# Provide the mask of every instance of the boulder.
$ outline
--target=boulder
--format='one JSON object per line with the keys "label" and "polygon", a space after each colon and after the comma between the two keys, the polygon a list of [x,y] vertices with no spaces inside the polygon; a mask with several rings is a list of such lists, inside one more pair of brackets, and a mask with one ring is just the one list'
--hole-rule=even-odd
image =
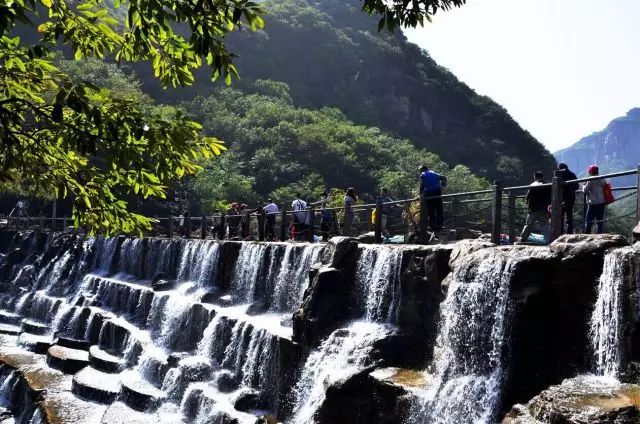
{"label": "boulder", "polygon": [[255,390],[251,389],[243,389],[236,397],[233,403],[235,409],[242,412],[248,412],[254,410],[264,410],[269,408],[268,402],[265,402],[265,397],[259,392]]}
{"label": "boulder", "polygon": [[432,353],[433,343],[437,334],[437,325],[439,313],[439,305],[444,299],[442,287],[442,282],[450,272],[448,264],[452,250],[449,246],[434,246],[432,247],[423,247],[405,251],[403,255],[403,266],[404,270],[402,274],[399,301],[397,309],[397,325],[403,332],[414,336],[416,340],[412,344],[420,349],[412,350],[414,357],[426,362]]}
{"label": "boulder", "polygon": [[376,243],[375,236],[375,231],[371,231],[366,233],[362,234],[356,238],[358,242],[359,243],[368,244],[372,244]]}
{"label": "boulder", "polygon": [[349,296],[352,285],[347,282],[343,272],[334,268],[323,268],[312,283],[308,296],[304,299],[303,306],[293,315],[293,340],[311,346],[316,346],[337,327],[347,319],[349,311],[348,305],[345,301]]}
{"label": "boulder", "polygon": [[277,418],[275,416],[271,415],[264,415],[259,417],[258,417],[255,423],[256,424],[278,424],[279,422]]}
{"label": "boulder", "polygon": [[153,285],[163,280],[168,280],[170,279],[167,273],[162,271],[160,272],[159,272],[153,277],[152,281],[152,285]]}
{"label": "boulder", "polygon": [[267,302],[263,300],[252,303],[249,307],[248,306],[246,313],[251,316],[259,315],[264,313],[268,311],[269,310],[269,306]]}
{"label": "boulder", "polygon": [[628,241],[623,237],[619,235],[607,234],[565,234],[556,239],[549,247],[552,252],[556,252],[564,257],[585,256],[585,255],[600,254],[604,251],[610,248],[628,246]]}
{"label": "boulder", "polygon": [[363,371],[329,386],[326,391],[326,397],[319,407],[315,416],[315,422],[320,423],[343,424],[394,424],[403,422],[402,418],[406,413],[406,404],[401,399],[409,393],[403,385],[388,378],[388,373],[376,374],[372,368]]}
{"label": "boulder", "polygon": [[633,237],[633,241],[636,242],[640,241],[640,223],[638,223],[634,228],[632,232]]}
{"label": "boulder", "polygon": [[580,377],[564,381],[561,385],[553,386],[542,392],[525,405],[517,405],[504,417],[503,424],[526,424],[536,422],[542,422],[552,424],[600,424],[605,423],[628,424],[637,424],[640,420],[640,386],[618,383],[610,379],[594,377]]}
{"label": "boulder", "polygon": [[479,250],[496,246],[489,241],[475,240],[464,240],[454,244],[450,256],[449,263],[449,267],[453,269],[458,266],[465,261],[467,256]]}
{"label": "boulder", "polygon": [[333,237],[328,244],[329,250],[332,254],[329,264],[330,267],[339,268],[343,267],[345,260],[350,261],[355,253],[357,255],[358,244],[357,240],[349,237]]}
{"label": "boulder", "polygon": [[152,289],[157,292],[167,291],[172,290],[176,287],[177,281],[173,280],[160,279],[158,280],[153,282],[152,285]]}
{"label": "boulder", "polygon": [[328,243],[328,248],[322,261],[325,266],[316,271],[314,268],[309,275],[315,275],[309,287],[305,292],[301,308],[293,315],[293,341],[309,346],[318,346],[325,337],[348,320],[351,306],[350,301],[355,279],[355,273],[358,255],[358,244],[355,239],[347,237],[334,237]]}

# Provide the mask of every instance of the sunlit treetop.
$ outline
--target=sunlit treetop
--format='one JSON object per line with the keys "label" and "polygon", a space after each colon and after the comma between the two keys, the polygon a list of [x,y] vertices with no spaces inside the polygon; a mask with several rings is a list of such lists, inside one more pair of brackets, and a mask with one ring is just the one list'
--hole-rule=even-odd
{"label": "sunlit treetop", "polygon": [[392,30],[402,27],[415,27],[424,25],[425,21],[430,22],[431,16],[442,10],[448,10],[454,7],[459,7],[465,4],[467,0],[363,0],[363,10],[373,15],[382,15],[378,26],[379,30],[385,28]]}

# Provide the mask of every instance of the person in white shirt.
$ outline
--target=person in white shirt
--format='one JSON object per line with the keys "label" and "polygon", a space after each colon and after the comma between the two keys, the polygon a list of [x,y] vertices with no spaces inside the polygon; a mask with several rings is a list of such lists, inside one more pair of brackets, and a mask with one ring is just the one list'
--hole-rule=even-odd
{"label": "person in white shirt", "polygon": [[302,195],[298,193],[296,196],[296,200],[292,201],[292,210],[294,211],[292,215],[292,222],[294,229],[294,239],[299,240],[303,239],[307,224],[308,220],[307,203],[302,199]]}
{"label": "person in white shirt", "polygon": [[279,213],[279,208],[270,198],[267,205],[263,209],[266,216],[265,223],[265,234],[266,240],[271,241],[275,241],[275,234],[276,214]]}

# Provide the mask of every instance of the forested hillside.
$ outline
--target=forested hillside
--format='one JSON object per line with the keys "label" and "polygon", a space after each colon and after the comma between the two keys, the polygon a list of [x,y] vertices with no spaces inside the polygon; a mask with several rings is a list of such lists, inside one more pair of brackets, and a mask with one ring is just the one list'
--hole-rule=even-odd
{"label": "forested hillside", "polygon": [[[244,34],[230,37],[229,45],[239,56],[237,60],[242,78],[237,86],[250,91],[256,78],[283,81],[289,85],[294,104],[309,108],[336,107],[343,111],[346,117],[354,122],[377,127],[410,140],[416,145],[438,154],[448,163],[468,165],[477,175],[514,182],[528,181],[533,171],[539,169],[550,171],[554,165],[553,156],[511,118],[505,109],[488,98],[477,94],[448,71],[437,64],[426,53],[407,41],[400,31],[391,36],[385,31],[377,33],[377,20],[362,12],[358,1],[325,0],[320,2],[301,0],[267,1],[266,30],[255,34]],[[191,89],[162,92],[152,85],[153,78],[143,78],[145,89],[155,97],[171,102],[211,91],[210,84],[204,72]]]}

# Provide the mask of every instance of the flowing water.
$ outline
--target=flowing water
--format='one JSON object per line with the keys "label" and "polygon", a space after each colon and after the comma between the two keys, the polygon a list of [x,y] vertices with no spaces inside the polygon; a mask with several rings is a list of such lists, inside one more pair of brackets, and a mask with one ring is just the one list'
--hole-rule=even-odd
{"label": "flowing water", "polygon": [[319,348],[309,356],[303,368],[302,374],[294,390],[294,408],[295,414],[291,420],[291,424],[307,424],[313,422],[313,417],[325,397],[325,390],[327,386],[364,369],[370,359],[370,355],[374,344],[390,334],[391,328],[384,325],[367,322],[357,322],[346,328],[337,330],[326,339]]}
{"label": "flowing water", "polygon": [[421,393],[420,400],[414,411],[413,423],[492,423],[496,422],[506,365],[505,352],[509,337],[509,288],[514,262],[503,254],[490,252],[481,257],[477,256],[455,270],[445,300],[441,306],[441,321],[435,354],[436,358],[430,387]]}
{"label": "flowing water", "polygon": [[622,358],[622,342],[624,319],[623,312],[624,308],[623,301],[624,285],[627,280],[628,269],[624,266],[628,261],[630,249],[616,249],[605,256],[603,271],[599,281],[595,306],[591,318],[589,331],[595,362],[595,371],[597,375],[615,378],[619,377]]}
{"label": "flowing water", "polygon": [[395,322],[395,314],[399,297],[400,278],[402,261],[402,250],[378,246],[368,246],[363,248],[358,262],[356,274],[356,285],[358,289],[360,306],[365,319],[374,322]]}

